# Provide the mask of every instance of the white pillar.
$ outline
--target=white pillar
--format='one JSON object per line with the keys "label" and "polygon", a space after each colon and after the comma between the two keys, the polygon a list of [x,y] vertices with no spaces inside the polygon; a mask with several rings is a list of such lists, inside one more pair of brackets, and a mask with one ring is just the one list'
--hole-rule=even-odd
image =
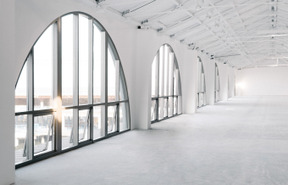
{"label": "white pillar", "polygon": [[185,68],[182,69],[181,73],[182,86],[182,90],[183,100],[182,98],[183,108],[184,108],[183,113],[188,114],[195,113],[196,109],[196,97],[198,84],[197,69],[198,63],[197,52],[195,51],[191,51],[191,55],[189,51],[189,59],[184,60],[184,64]]}
{"label": "white pillar", "polygon": [[0,3],[0,24],[2,25],[0,31],[0,54],[1,58],[0,67],[0,88],[1,86],[0,100],[1,104],[0,105],[0,127],[1,125],[0,134],[0,144],[1,148],[0,157],[0,184],[12,184],[15,180],[15,169],[14,162],[15,158],[14,149],[14,125],[15,120],[14,116],[15,112],[14,107],[14,98],[16,78],[15,69],[15,52],[14,37],[15,39],[14,30],[15,32],[14,23],[15,23],[14,16],[14,0],[2,0]]}

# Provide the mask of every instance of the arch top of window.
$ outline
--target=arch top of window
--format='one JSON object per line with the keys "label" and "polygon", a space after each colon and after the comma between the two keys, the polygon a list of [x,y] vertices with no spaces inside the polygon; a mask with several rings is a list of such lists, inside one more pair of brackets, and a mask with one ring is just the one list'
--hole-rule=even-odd
{"label": "arch top of window", "polygon": [[198,56],[197,59],[198,57],[198,62],[202,63],[201,64],[201,73],[205,73],[204,70],[204,66],[201,58]]}
{"label": "arch top of window", "polygon": [[152,63],[151,82],[151,121],[152,123],[175,116],[181,114],[182,110],[181,105],[182,107],[182,98],[181,83],[180,72],[177,59],[175,53],[172,48],[169,44],[162,44],[158,50],[154,58]]}
{"label": "arch top of window", "polygon": [[22,66],[18,76],[15,85],[15,89],[17,85],[20,77],[20,75],[24,67],[26,62],[29,58],[32,51],[34,47],[37,43],[38,41],[47,30],[53,26],[57,27],[57,23],[58,25],[60,21],[61,23],[61,19],[66,17],[69,16],[82,16],[92,21],[93,25],[97,28],[99,32],[105,32],[106,35],[107,33],[107,40],[108,50],[110,50],[114,60],[119,60],[120,62],[120,58],[115,45],[111,38],[111,37],[107,31],[101,23],[93,17],[87,13],[81,12],[75,11],[77,12],[71,12],[64,14],[59,17],[55,19],[40,33],[38,38],[35,41],[31,47],[32,48],[24,61],[25,61]]}
{"label": "arch top of window", "polygon": [[215,66],[217,74],[215,75],[219,76],[219,69],[217,63],[215,63]]}
{"label": "arch top of window", "polygon": [[[38,156],[45,158],[50,155],[59,154],[64,150],[71,148],[75,148],[83,142],[91,143],[96,140],[109,137],[115,134],[131,129],[129,99],[126,81],[120,58],[111,37],[102,25],[90,15],[79,12],[72,12],[56,18],[52,23],[48,25],[35,41],[30,50],[19,74],[15,87],[15,136],[17,136],[16,159],[16,164],[28,164],[35,161]],[[40,126],[46,127],[45,135],[40,131]],[[38,141],[36,137],[32,138],[37,134],[44,138]],[[60,125],[66,129],[60,129],[55,125]],[[41,146],[46,141],[46,145]]]}

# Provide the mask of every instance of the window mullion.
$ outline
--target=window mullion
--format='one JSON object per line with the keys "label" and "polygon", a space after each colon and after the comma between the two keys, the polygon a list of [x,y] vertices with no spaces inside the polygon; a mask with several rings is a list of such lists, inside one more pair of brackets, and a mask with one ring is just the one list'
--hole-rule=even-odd
{"label": "window mullion", "polygon": [[[73,80],[74,84],[73,89],[73,105],[78,106],[79,106],[79,15],[77,14],[76,13],[73,17],[73,36],[74,40],[73,51],[74,49],[73,56],[73,66],[74,64],[73,71]],[[79,114],[78,109],[73,109],[73,134],[73,146],[79,145],[78,144],[79,135],[78,132],[78,124],[79,120],[78,115]]]}
{"label": "window mullion", "polygon": [[89,19],[88,28],[88,61],[88,79],[88,89],[89,87],[88,94],[88,104],[93,104],[93,26],[92,19]]}
{"label": "window mullion", "polygon": [[[91,19],[89,19],[89,56],[90,57],[89,60],[89,73],[90,71],[89,80],[89,85],[88,102],[92,105],[94,102],[94,90],[93,86],[94,82],[94,45],[94,33],[93,20]],[[90,110],[90,139],[93,140],[94,138],[94,122],[93,118],[94,118],[93,110],[93,106],[91,106]]]}
{"label": "window mullion", "polygon": [[116,93],[115,91],[116,101],[119,101],[120,97],[119,96],[120,92],[119,94],[120,90],[120,62],[119,60],[115,60],[115,68],[116,72],[115,89]]}
{"label": "window mullion", "polygon": [[[27,77],[28,91],[28,109],[29,111],[33,111],[34,109],[34,50],[33,48],[29,57],[28,56],[27,65],[27,71],[28,79]],[[28,114],[27,117],[27,131],[26,144],[25,142],[26,147],[26,151],[27,159],[33,159],[34,148],[33,141],[34,136],[33,127],[33,114]]]}
{"label": "window mullion", "polygon": [[105,119],[101,120],[101,126],[104,126],[104,135],[107,136],[108,132],[108,122],[107,124],[108,118],[108,43],[107,34],[105,31],[101,33],[102,38],[101,42],[102,40],[101,46],[102,50],[100,51],[104,52],[101,54],[102,58],[102,72],[104,72],[104,74],[102,73],[103,78],[101,86],[102,92],[104,93],[105,103],[104,109],[105,109],[104,113],[101,111],[104,116],[104,118]]}
{"label": "window mullion", "polygon": [[56,36],[54,38],[54,45],[56,50],[57,50],[54,55],[56,59],[54,61],[54,76],[53,74],[54,80],[54,100],[56,100],[56,110],[57,110],[56,114],[56,118],[54,122],[56,139],[56,146],[55,146],[57,151],[60,151],[62,147],[62,44],[61,39],[62,41],[61,28],[62,30],[61,18],[58,18],[57,23],[57,25],[55,25],[55,30],[54,32]]}

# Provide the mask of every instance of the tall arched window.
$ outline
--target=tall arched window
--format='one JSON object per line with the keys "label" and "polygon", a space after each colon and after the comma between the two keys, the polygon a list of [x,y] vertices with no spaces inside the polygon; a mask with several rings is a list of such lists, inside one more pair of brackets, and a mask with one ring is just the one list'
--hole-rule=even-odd
{"label": "tall arched window", "polygon": [[220,79],[218,66],[215,62],[215,74],[214,81],[215,79],[214,84],[214,101],[215,103],[219,101],[220,91]]}
{"label": "tall arched window", "polygon": [[159,50],[154,58],[152,65],[152,72],[151,93],[152,97],[151,102],[151,123],[155,122],[172,117],[176,115],[181,114],[182,109],[181,108],[182,105],[181,100],[182,100],[181,95],[181,85],[180,74],[178,64],[173,50],[168,44],[164,44]]}
{"label": "tall arched window", "polygon": [[198,83],[197,100],[197,107],[199,108],[206,105],[206,89],[205,76],[204,69],[202,61],[200,57],[198,57]]}
{"label": "tall arched window", "polygon": [[108,34],[105,30],[95,19],[88,15],[80,13],[70,13],[57,19],[46,29],[33,46],[25,62],[17,82],[15,92],[15,161],[18,166],[24,165],[71,149],[76,148],[130,129],[130,118],[129,103],[124,74],[122,69],[120,60],[114,45]]}

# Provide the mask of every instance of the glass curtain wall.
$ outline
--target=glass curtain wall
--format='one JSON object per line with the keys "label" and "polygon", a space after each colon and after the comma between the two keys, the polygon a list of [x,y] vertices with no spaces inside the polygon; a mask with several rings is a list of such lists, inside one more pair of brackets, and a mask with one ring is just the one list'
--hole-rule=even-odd
{"label": "glass curtain wall", "polygon": [[108,34],[102,26],[94,19],[86,14],[76,13],[72,13],[59,18],[47,28],[39,38],[32,48],[25,62],[17,82],[15,90],[15,158],[16,168],[56,154],[91,143],[95,141],[130,129],[130,116],[129,103],[124,74],[121,65],[117,52]]}
{"label": "glass curtain wall", "polygon": [[214,80],[215,78],[214,87],[214,99],[215,103],[219,101],[220,97],[219,98],[220,94],[220,79],[218,66],[215,62],[215,76]]}
{"label": "glass curtain wall", "polygon": [[200,57],[198,57],[198,83],[197,100],[197,107],[199,108],[206,105],[206,89],[205,76],[204,69],[202,61]]}
{"label": "glass curtain wall", "polygon": [[161,46],[153,60],[152,67],[151,95],[151,121],[152,123],[172,117],[181,114],[182,111],[181,106],[182,106],[181,85],[180,74],[178,64],[176,59],[175,54],[171,47],[167,44],[163,44],[165,45]]}

